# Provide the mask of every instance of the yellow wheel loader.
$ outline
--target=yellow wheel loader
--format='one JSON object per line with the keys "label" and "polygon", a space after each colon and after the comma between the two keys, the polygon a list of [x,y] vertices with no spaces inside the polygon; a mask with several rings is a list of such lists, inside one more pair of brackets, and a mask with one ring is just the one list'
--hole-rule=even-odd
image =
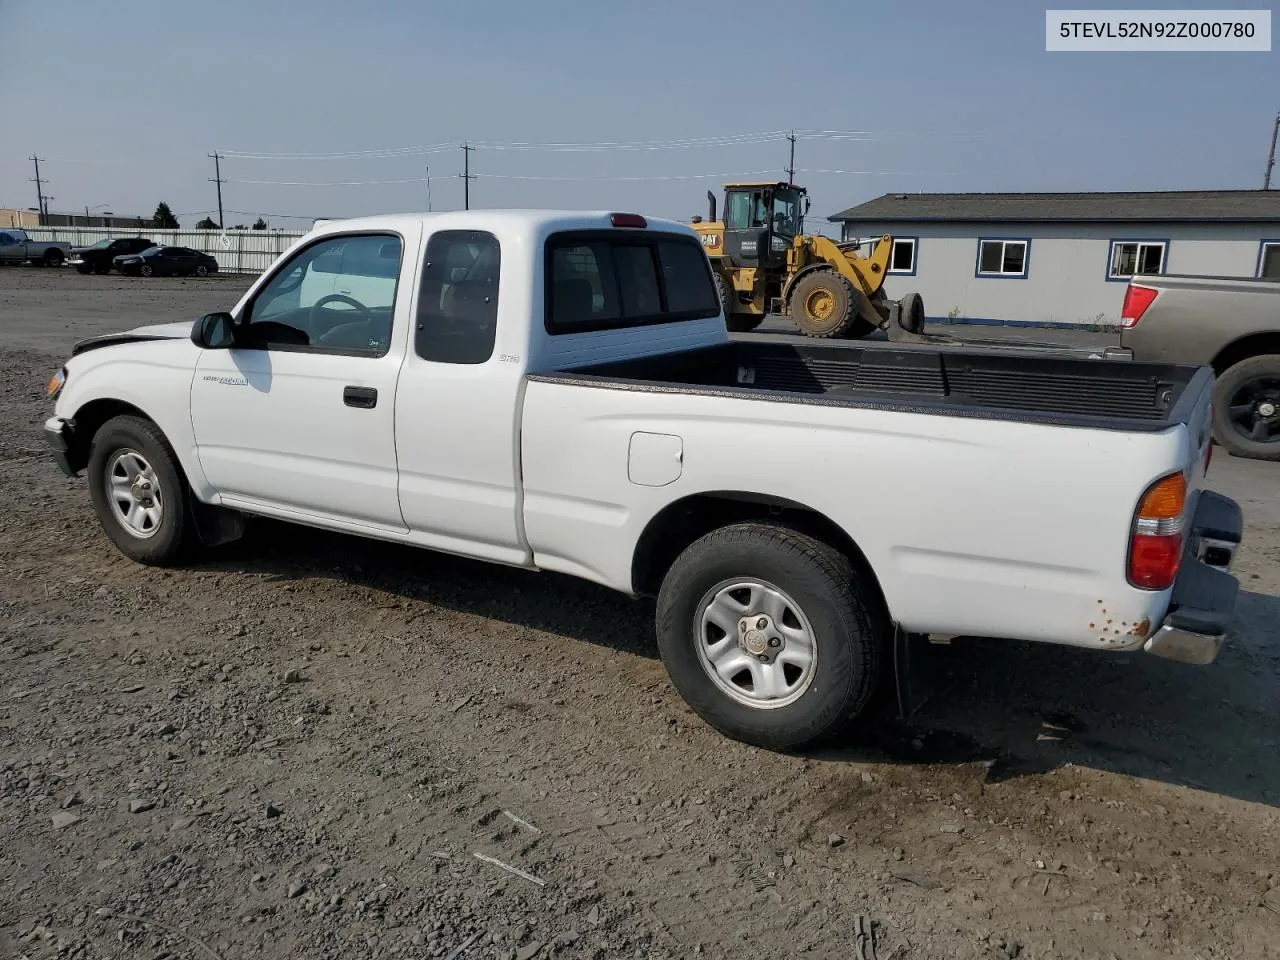
{"label": "yellow wheel loader", "polygon": [[[836,242],[823,236],[803,233],[803,219],[810,206],[806,188],[783,182],[725,184],[723,221],[717,219],[715,194],[708,192],[708,218],[694,217],[692,223],[710,257],[729,329],[735,331],[755,330],[768,314],[786,315],[804,335],[828,338],[860,338],[889,323],[892,305],[882,289],[893,246],[890,235],[880,238],[869,258],[859,254],[856,244]],[[910,330],[923,322],[922,300],[914,293],[901,300],[901,324]]]}

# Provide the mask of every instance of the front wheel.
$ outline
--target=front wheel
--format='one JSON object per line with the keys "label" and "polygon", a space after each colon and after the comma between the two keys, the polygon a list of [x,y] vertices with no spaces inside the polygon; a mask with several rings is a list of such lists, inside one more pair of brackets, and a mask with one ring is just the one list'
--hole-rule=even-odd
{"label": "front wheel", "polygon": [[151,277],[153,274],[153,268],[149,265],[144,264],[139,267],[138,273],[143,277]]}
{"label": "front wheel", "polygon": [[818,338],[860,338],[873,331],[875,326],[859,315],[853,288],[845,278],[832,269],[824,268],[813,271],[799,278],[790,294],[790,317],[797,328],[807,336]]}
{"label": "front wheel", "polygon": [[809,745],[841,732],[868,707],[879,681],[889,629],[886,615],[848,559],[832,547],[784,526],[751,522],[721,528],[696,541],[679,556],[664,579],[657,604],[657,638],[663,662],[678,692],[702,719],[731,738],[769,749],[788,750]]}
{"label": "front wheel", "polygon": [[42,259],[42,265],[50,267],[59,267],[64,263],[65,256],[61,250],[54,248],[46,251]]}
{"label": "front wheel", "polygon": [[106,422],[93,437],[86,473],[94,510],[103,529],[123,555],[147,565],[166,566],[181,560],[192,538],[193,527],[187,503],[188,487],[179,463],[163,433],[151,421],[135,416],[118,416]]}
{"label": "front wheel", "polygon": [[202,278],[207,277],[209,272],[207,265],[203,264],[198,264],[195,268],[195,276]]}
{"label": "front wheel", "polygon": [[83,275],[87,275],[94,271],[93,267],[87,264],[81,264],[77,266],[77,272]]}

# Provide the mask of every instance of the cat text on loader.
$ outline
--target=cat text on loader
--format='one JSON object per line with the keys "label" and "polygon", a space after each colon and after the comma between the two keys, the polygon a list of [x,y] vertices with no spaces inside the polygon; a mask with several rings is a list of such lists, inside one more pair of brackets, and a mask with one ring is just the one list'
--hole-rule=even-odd
{"label": "cat text on loader", "polygon": [[[869,258],[859,255],[855,244],[840,244],[828,238],[804,233],[802,220],[810,205],[805,188],[784,182],[726,183],[723,221],[717,220],[715,195],[708,191],[709,211],[707,222],[696,216],[692,221],[710,258],[730,331],[753,331],[769,313],[788,315],[799,330],[812,337],[860,338],[889,323],[891,305],[882,288],[893,245],[891,236],[880,238]],[[913,314],[908,323],[924,313],[919,296],[913,293],[902,301],[902,309]]]}

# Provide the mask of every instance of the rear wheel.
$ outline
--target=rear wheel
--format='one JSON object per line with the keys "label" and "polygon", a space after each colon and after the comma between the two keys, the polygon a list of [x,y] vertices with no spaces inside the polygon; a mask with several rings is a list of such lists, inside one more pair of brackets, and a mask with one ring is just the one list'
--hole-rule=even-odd
{"label": "rear wheel", "polygon": [[854,292],[848,281],[833,269],[817,269],[799,279],[790,295],[790,316],[797,328],[807,336],[822,338],[849,337],[859,338],[869,333],[876,328],[858,315]]}
{"label": "rear wheel", "polygon": [[64,253],[58,248],[52,248],[46,251],[41,261],[44,266],[55,267],[59,267],[63,264],[65,257]]}
{"label": "rear wheel", "polygon": [[142,264],[138,269],[139,274],[144,277],[151,277],[153,274],[153,269],[150,265]]}
{"label": "rear wheel", "polygon": [[83,275],[87,275],[96,270],[88,264],[81,264],[77,266],[77,272]]}
{"label": "rear wheel", "polygon": [[187,504],[188,486],[178,461],[162,432],[153,422],[136,416],[120,416],[107,421],[94,435],[86,472],[95,513],[106,534],[127,558],[149,565],[170,565],[181,559],[192,537],[193,526]]}
{"label": "rear wheel", "polygon": [[731,738],[770,749],[793,749],[817,742],[845,729],[870,703],[879,680],[888,631],[888,622],[848,559],[828,545],[783,526],[751,522],[724,527],[703,537],[681,553],[663,581],[657,605],[657,638],[663,661],[676,689],[702,719]]}
{"label": "rear wheel", "polygon": [[1238,456],[1264,460],[1280,460],[1280,354],[1267,354],[1246,359],[1229,368],[1218,378],[1214,398],[1214,433],[1218,442],[1230,452]]}

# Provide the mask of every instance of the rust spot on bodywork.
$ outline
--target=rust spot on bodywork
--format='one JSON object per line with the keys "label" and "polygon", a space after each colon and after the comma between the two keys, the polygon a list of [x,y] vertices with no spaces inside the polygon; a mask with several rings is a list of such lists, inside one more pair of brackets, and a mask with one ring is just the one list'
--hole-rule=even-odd
{"label": "rust spot on bodywork", "polygon": [[1151,626],[1149,618],[1144,618],[1141,622],[1134,624],[1129,631],[1130,636],[1142,638],[1148,635]]}

